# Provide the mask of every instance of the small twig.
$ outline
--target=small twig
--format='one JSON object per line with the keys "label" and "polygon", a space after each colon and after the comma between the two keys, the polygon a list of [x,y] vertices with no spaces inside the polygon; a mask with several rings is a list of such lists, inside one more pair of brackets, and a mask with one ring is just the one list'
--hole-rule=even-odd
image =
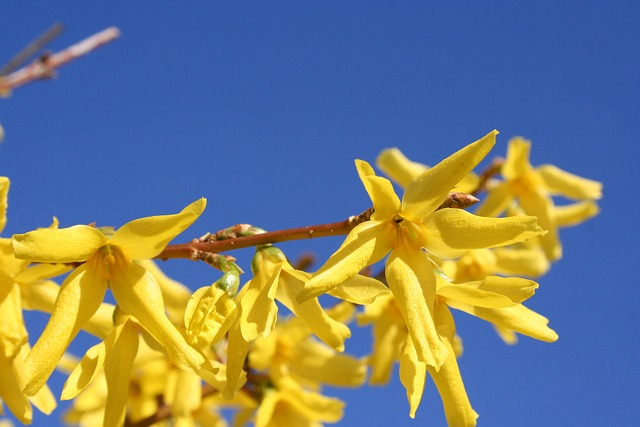
{"label": "small twig", "polygon": [[171,258],[192,258],[195,251],[211,253],[218,253],[238,249],[274,243],[311,238],[345,235],[349,233],[355,226],[365,221],[369,220],[373,210],[369,209],[359,215],[349,217],[346,221],[302,227],[263,233],[222,240],[204,241],[196,240],[191,243],[171,245],[167,246],[156,258],[164,260]]}
{"label": "small twig", "polygon": [[110,27],[83,40],[55,54],[47,55],[16,71],[6,76],[0,77],[0,93],[7,93],[16,88],[37,80],[49,78],[53,75],[54,70],[69,62],[78,58],[118,38],[120,33],[118,29],[114,27]]}
{"label": "small twig", "polygon": [[505,160],[504,158],[500,157],[496,157],[488,167],[481,173],[479,177],[479,181],[477,189],[471,195],[475,195],[485,190],[488,182],[494,176],[500,173]]}
{"label": "small twig", "polygon": [[52,27],[47,30],[28,45],[19,53],[12,58],[7,64],[0,69],[0,76],[5,76],[19,68],[23,64],[62,32],[64,27],[61,23],[55,23]]}

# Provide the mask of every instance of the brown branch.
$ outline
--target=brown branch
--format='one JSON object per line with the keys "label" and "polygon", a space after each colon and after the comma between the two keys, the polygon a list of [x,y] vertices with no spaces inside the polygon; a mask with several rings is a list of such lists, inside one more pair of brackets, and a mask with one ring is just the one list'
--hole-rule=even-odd
{"label": "brown branch", "polygon": [[17,69],[31,57],[34,55],[62,32],[64,26],[60,23],[55,23],[52,27],[47,30],[30,43],[20,52],[16,55],[5,65],[0,70],[0,76],[4,76],[9,74]]}
{"label": "brown branch", "polygon": [[488,167],[480,174],[479,178],[479,182],[477,187],[475,191],[473,191],[472,195],[476,195],[481,192],[486,190],[486,187],[490,179],[501,172],[501,169],[504,163],[505,159],[501,157],[496,157]]}
{"label": "brown branch", "polygon": [[222,240],[206,241],[195,240],[191,243],[171,245],[167,246],[156,258],[164,260],[172,258],[187,258],[197,260],[199,254],[203,252],[218,253],[238,249],[288,241],[331,236],[346,235],[357,225],[370,219],[373,210],[369,209],[359,215],[350,217],[344,221],[333,223],[316,225],[282,230]]}
{"label": "brown branch", "polygon": [[57,53],[44,56],[36,60],[32,63],[6,76],[0,77],[0,93],[7,93],[16,88],[40,79],[52,78],[55,69],[92,51],[97,48],[110,42],[118,38],[120,33],[118,29],[114,27],[110,27],[83,40]]}

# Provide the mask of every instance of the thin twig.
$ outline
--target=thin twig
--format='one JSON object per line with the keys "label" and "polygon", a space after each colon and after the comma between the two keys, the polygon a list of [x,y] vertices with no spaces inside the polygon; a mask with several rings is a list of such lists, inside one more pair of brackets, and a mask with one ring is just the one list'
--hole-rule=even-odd
{"label": "thin twig", "polygon": [[45,56],[36,60],[30,64],[6,76],[0,77],[0,93],[7,93],[16,88],[40,79],[52,78],[55,69],[92,51],[97,48],[110,42],[118,38],[120,33],[118,29],[114,27],[110,27],[83,40],[57,53]]}
{"label": "thin twig", "polygon": [[64,28],[61,23],[56,23],[30,43],[20,52],[16,55],[5,65],[0,70],[0,76],[5,76],[19,68],[23,64],[62,32]]}
{"label": "thin twig", "polygon": [[202,252],[217,253],[238,249],[274,243],[311,238],[345,235],[349,233],[355,226],[370,219],[372,208],[359,215],[350,217],[344,221],[334,223],[317,225],[281,230],[222,240],[206,241],[196,241],[184,244],[168,245],[156,258],[164,260],[171,258],[185,258],[194,259],[194,255]]}

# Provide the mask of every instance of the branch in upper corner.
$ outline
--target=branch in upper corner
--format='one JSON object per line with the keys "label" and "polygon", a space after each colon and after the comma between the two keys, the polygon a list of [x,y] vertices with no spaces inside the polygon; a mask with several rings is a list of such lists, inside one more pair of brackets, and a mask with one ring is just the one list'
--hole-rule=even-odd
{"label": "branch in upper corner", "polygon": [[6,76],[0,76],[0,96],[8,94],[14,89],[37,80],[45,79],[53,77],[55,70],[63,65],[76,59],[118,38],[121,32],[115,27],[110,27],[85,39],[57,53],[51,54],[45,54],[30,64]]}

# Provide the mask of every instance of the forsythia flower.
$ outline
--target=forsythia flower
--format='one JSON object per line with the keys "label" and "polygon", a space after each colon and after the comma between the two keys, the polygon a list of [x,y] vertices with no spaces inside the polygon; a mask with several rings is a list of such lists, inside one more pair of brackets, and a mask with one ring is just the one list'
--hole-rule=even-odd
{"label": "forsythia flower", "polygon": [[[530,149],[530,142],[520,137],[510,139],[505,161],[500,171],[505,181],[498,183],[490,189],[485,200],[475,213],[484,216],[497,216],[507,209],[515,198],[525,214],[536,216],[541,227],[549,232],[539,240],[548,259],[554,261],[562,257],[562,248],[557,233],[558,226],[574,225],[596,215],[599,209],[593,200],[601,198],[602,183],[580,177],[564,171],[552,165],[542,165],[536,168],[532,166],[529,159]],[[582,202],[562,207],[556,207],[552,198],[555,194],[574,200],[581,200]]]}
{"label": "forsythia flower", "polygon": [[153,276],[133,261],[152,258],[159,254],[170,241],[195,221],[205,208],[206,200],[201,199],[184,208],[179,214],[142,218],[129,222],[110,235],[93,227],[81,225],[63,229],[41,229],[13,236],[14,250],[17,258],[42,263],[83,263],[64,280],[49,321],[25,362],[27,381],[25,393],[32,396],[43,386],[70,342],[101,305],[106,289],[110,288],[119,308],[125,313],[133,316],[164,348],[173,362],[180,368],[200,371],[205,363],[204,356],[188,344],[182,335],[166,316],[164,303],[159,285]]}
{"label": "forsythia flower", "polygon": [[[274,247],[264,247],[257,251],[253,261],[254,278],[244,285],[236,297],[237,319],[229,330],[227,365],[227,388],[224,395],[231,399],[242,371],[244,361],[249,351],[249,343],[260,337],[267,338],[275,328],[278,310],[275,300],[279,301],[293,313],[319,338],[328,345],[339,351],[344,351],[344,342],[351,334],[350,329],[327,314],[315,297],[300,303],[295,297],[304,289],[304,283],[311,278],[310,274],[293,268],[279,249]],[[386,287],[374,279],[358,275],[354,275],[338,285],[328,293],[344,300],[357,304],[369,304],[380,295],[388,293]]]}
{"label": "forsythia flower", "polygon": [[448,345],[439,338],[433,316],[436,291],[434,266],[424,254],[423,249],[441,258],[452,258],[460,256],[472,249],[502,246],[525,240],[543,233],[533,217],[489,218],[480,217],[458,209],[438,209],[453,187],[481,161],[494,145],[497,131],[493,131],[481,139],[469,145],[418,176],[407,187],[401,202],[396,195],[389,180],[376,176],[370,165],[363,161],[355,161],[359,175],[372,201],[375,212],[369,221],[360,224],[351,231],[342,245],[314,275],[297,297],[301,301],[323,294],[355,275],[365,267],[374,264],[390,253],[385,270],[390,289],[398,301],[398,306],[407,325],[412,344],[419,360],[437,370],[451,357]]}

